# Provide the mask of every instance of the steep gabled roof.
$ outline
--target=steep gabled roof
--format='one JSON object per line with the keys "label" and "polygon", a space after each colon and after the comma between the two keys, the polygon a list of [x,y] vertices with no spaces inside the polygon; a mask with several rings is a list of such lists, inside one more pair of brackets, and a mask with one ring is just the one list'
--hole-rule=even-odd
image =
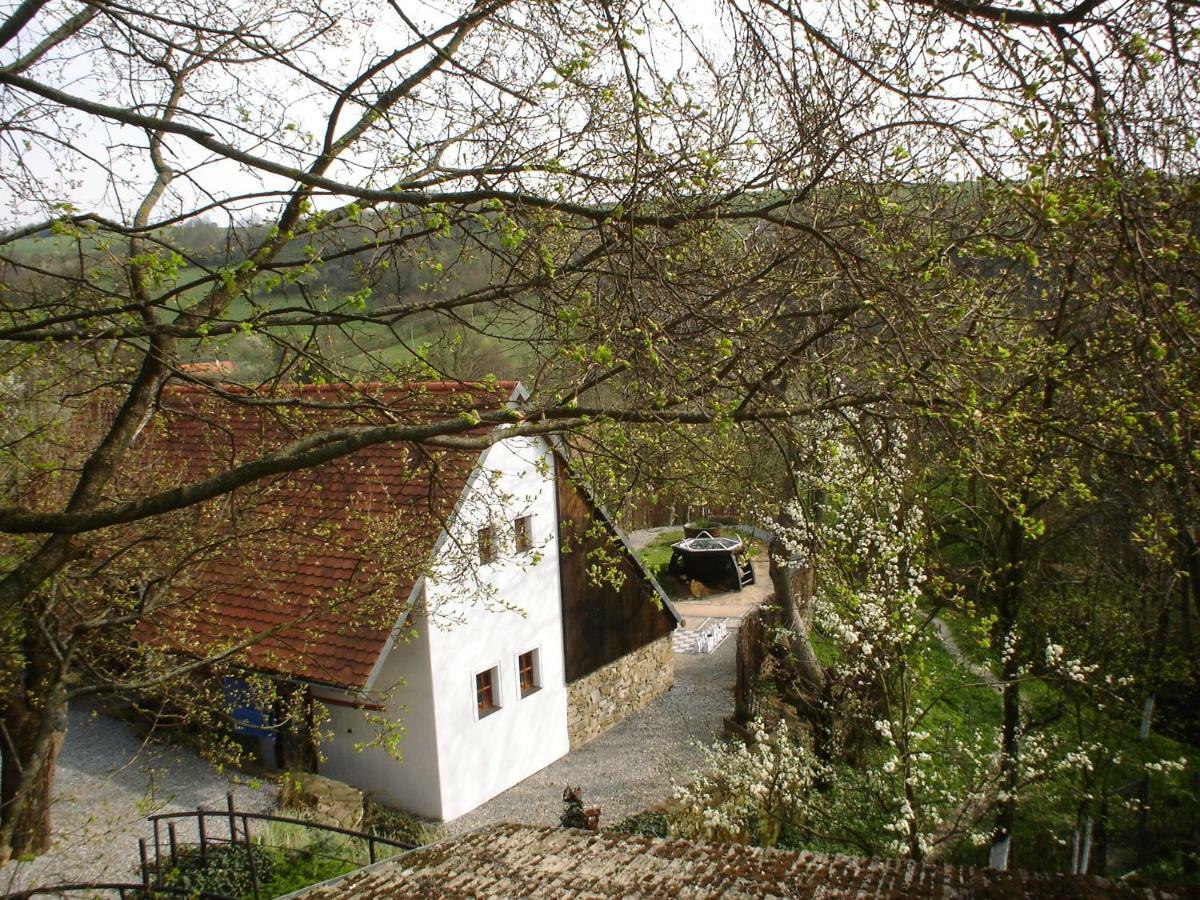
{"label": "steep gabled roof", "polygon": [[[317,467],[263,480],[204,506],[210,533],[225,526],[228,539],[176,585],[169,604],[142,627],[140,637],[158,646],[202,655],[258,635],[267,635],[234,656],[239,665],[357,690],[365,685],[479,457],[478,453],[435,451],[404,443],[377,444]],[[147,442],[152,453],[178,464],[184,479],[200,478],[281,448],[304,435],[341,426],[431,422],[504,406],[517,387],[510,382],[487,385],[436,382],[404,385],[308,385],[287,387],[268,397],[235,394],[223,398],[204,388],[166,389]]]}

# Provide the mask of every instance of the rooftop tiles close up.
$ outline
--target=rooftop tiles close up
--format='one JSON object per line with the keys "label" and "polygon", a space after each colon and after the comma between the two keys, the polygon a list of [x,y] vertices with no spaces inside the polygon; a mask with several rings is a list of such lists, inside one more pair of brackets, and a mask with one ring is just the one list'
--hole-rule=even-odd
{"label": "rooftop tiles close up", "polygon": [[895,859],[867,859],[765,849],[741,845],[617,835],[521,825],[498,825],[407,853],[295,894],[308,900],[389,898],[502,897],[541,898],[724,898],[843,898],[848,897],[913,898],[1151,898],[1162,900],[1198,896],[1190,890],[1082,876],[986,869]]}

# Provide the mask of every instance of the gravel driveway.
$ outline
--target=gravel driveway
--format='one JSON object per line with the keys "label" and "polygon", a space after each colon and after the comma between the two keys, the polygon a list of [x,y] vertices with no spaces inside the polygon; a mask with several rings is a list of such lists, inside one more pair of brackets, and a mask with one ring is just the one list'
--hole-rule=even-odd
{"label": "gravel driveway", "polygon": [[721,734],[723,718],[732,712],[735,674],[736,640],[729,638],[711,655],[675,654],[676,687],[616,726],[475,810],[443,826],[450,835],[501,822],[556,826],[562,809],[561,795],[565,785],[582,787],[585,805],[602,807],[601,826],[612,825],[631,815],[660,803],[671,794],[673,782],[681,782],[700,765],[701,755],[695,742],[710,744]]}
{"label": "gravel driveway", "polygon": [[221,775],[187,748],[142,742],[125,723],[81,707],[70,712],[69,727],[54,787],[53,819],[56,843],[49,853],[29,862],[13,862],[0,869],[0,893],[31,886],[74,881],[130,881],[136,879],[137,839],[150,835],[144,818],[152,813],[196,809],[200,804],[211,808],[224,807],[226,792],[233,790],[238,808],[248,811],[265,811],[275,807],[276,793],[272,782],[255,788],[245,776]]}

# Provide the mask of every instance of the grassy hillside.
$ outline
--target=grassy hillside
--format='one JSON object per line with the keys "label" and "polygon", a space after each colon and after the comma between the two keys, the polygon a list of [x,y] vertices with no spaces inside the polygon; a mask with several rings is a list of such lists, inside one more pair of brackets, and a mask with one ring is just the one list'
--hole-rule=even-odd
{"label": "grassy hillside", "polygon": [[[394,257],[383,262],[366,229],[347,227],[329,234],[318,244],[297,240],[280,255],[281,269],[265,273],[224,311],[219,321],[247,324],[244,331],[180,344],[181,362],[233,361],[236,380],[251,382],[268,376],[296,352],[345,379],[386,376],[390,371],[402,377],[445,374],[451,377],[476,378],[491,374],[518,378],[534,361],[523,318],[500,315],[491,307],[472,308],[461,319],[426,311],[408,317],[392,328],[380,323],[264,328],[257,324],[263,316],[284,309],[316,312],[357,311],[416,304],[487,285],[487,267],[464,252],[463,242],[441,237],[408,258]],[[223,270],[232,270],[244,260],[247,249],[263,236],[261,225],[228,230],[204,222],[156,235],[175,251],[158,250],[161,273],[152,286],[162,299],[161,314],[168,319],[202,299]],[[123,295],[122,270],[127,244],[87,235],[48,234],[17,239],[0,250],[0,257],[44,291],[78,290],[81,270],[88,286],[112,297]],[[349,256],[339,256],[344,246],[363,248]],[[449,269],[439,261],[443,258],[454,264]]]}

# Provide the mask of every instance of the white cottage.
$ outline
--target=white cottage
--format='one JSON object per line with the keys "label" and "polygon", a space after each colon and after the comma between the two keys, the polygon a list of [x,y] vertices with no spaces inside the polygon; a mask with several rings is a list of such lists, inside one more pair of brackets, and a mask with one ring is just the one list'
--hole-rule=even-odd
{"label": "white cottage", "polygon": [[[271,634],[242,655],[241,664],[297,683],[328,711],[318,770],[413,812],[445,821],[460,816],[557,759],[669,688],[673,681],[670,633],[680,620],[605,514],[569,476],[564,456],[544,437],[502,439],[481,453],[445,455],[402,444],[378,445],[283,480],[266,503],[284,507],[292,529],[274,544],[249,555],[232,553],[210,564],[173,622],[173,632],[218,642],[254,629]],[[521,388],[438,383],[397,387],[343,385],[296,388],[325,426],[352,413],[368,422],[428,419],[509,406],[522,400]],[[234,461],[217,455],[267,449],[315,422],[266,420],[259,407],[214,413],[199,391],[178,390],[163,402],[170,442],[207,466]],[[601,551],[618,581],[595,584],[585,573]],[[398,724],[404,730],[395,754],[371,743]]]}

